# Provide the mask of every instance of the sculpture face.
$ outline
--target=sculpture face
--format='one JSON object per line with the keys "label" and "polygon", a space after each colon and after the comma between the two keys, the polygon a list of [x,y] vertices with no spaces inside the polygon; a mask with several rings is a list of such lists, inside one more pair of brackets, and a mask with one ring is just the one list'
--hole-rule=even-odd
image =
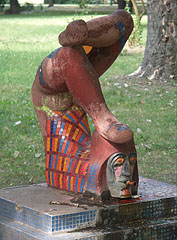
{"label": "sculpture face", "polygon": [[137,185],[137,183],[133,181],[132,182],[134,169],[137,161],[137,156],[136,152],[132,152],[127,155],[126,154],[121,152],[116,152],[118,153],[115,153],[109,158],[107,168],[108,186],[112,197],[123,198],[127,198],[131,197],[133,192],[134,192]]}

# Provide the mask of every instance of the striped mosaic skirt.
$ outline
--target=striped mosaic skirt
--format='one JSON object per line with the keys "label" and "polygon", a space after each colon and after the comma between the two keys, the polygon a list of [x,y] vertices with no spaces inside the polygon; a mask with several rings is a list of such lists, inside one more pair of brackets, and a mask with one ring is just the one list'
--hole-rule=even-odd
{"label": "striped mosaic skirt", "polygon": [[91,136],[87,119],[86,113],[81,107],[74,104],[68,110],[64,111],[52,111],[52,115],[47,117],[47,126],[46,159],[46,177],[48,185],[59,189],[74,192],[83,192],[84,187],[89,167],[90,153],[90,140]]}

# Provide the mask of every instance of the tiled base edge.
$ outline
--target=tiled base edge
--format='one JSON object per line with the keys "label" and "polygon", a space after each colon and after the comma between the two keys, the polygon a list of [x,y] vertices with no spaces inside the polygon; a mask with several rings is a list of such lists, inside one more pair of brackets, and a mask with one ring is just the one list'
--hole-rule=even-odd
{"label": "tiled base edge", "polygon": [[93,228],[82,230],[75,232],[56,234],[50,235],[52,234],[46,234],[42,232],[26,226],[26,225],[11,221],[5,218],[0,218],[0,240],[60,240],[111,240],[122,240],[126,239],[131,240],[172,240],[177,239],[177,219],[173,217],[168,219],[159,219],[151,221],[136,223],[132,223],[132,226],[129,225],[99,228]]}

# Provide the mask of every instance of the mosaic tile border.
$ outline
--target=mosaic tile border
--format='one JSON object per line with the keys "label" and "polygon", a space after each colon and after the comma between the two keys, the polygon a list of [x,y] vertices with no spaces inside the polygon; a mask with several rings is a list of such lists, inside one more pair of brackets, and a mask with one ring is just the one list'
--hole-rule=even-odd
{"label": "mosaic tile border", "polygon": [[131,226],[128,225],[114,226],[110,228],[93,228],[80,231],[73,232],[67,233],[55,234],[53,235],[41,232],[42,231],[35,230],[25,225],[14,222],[8,221],[7,219],[0,217],[0,240],[43,240],[86,240],[103,240],[108,239],[115,240],[119,239],[124,240],[122,239],[145,240],[172,240],[177,239],[177,218],[163,219],[158,219],[153,221],[149,221],[144,223],[134,224],[132,222]]}
{"label": "mosaic tile border", "polygon": [[[143,178],[140,178],[140,190],[142,193],[141,199],[127,200],[121,200],[120,203],[113,204],[106,207],[90,207],[86,210],[75,208],[67,208],[60,214],[61,205],[56,212],[51,212],[45,208],[49,202],[49,200],[45,201],[44,208],[33,210],[31,205],[23,204],[19,205],[13,202],[13,195],[11,196],[11,200],[7,200],[11,190],[5,190],[5,195],[2,189],[0,192],[5,197],[0,197],[0,216],[28,225],[36,229],[39,229],[44,232],[51,233],[63,232],[91,227],[95,226],[97,223],[108,227],[111,223],[118,224],[122,224],[133,221],[165,217],[168,216],[173,216],[177,215],[177,198],[175,195],[176,186],[156,181]],[[31,195],[34,190],[42,193],[44,196],[50,194],[54,199],[62,196],[66,196],[64,193],[56,192],[57,190],[50,188],[43,184],[31,186],[29,188],[30,190]],[[16,188],[21,194],[24,190],[24,186]],[[35,201],[41,202],[39,196]],[[25,191],[29,191],[27,186],[25,186]],[[149,186],[150,191],[145,187]],[[167,196],[174,196],[170,198]],[[160,188],[162,189],[160,193]],[[13,187],[12,191],[14,191]]]}
{"label": "mosaic tile border", "polygon": [[94,226],[96,225],[96,210],[92,210],[90,211],[82,212],[57,216],[52,217],[52,232],[65,231],[70,231],[75,229],[79,229]]}
{"label": "mosaic tile border", "polygon": [[28,208],[24,206],[23,207],[10,201],[0,198],[0,216],[4,217],[8,219],[12,219],[15,221],[28,225],[37,229],[39,229],[45,232],[52,232],[52,219],[50,215],[45,215],[47,214],[40,213],[34,209]]}
{"label": "mosaic tile border", "polygon": [[177,216],[177,198],[165,198],[167,199],[162,199],[151,201],[141,202],[137,202],[119,205],[113,205],[106,208],[100,208],[98,214],[99,224],[102,225],[108,226],[112,224],[124,224],[129,222],[145,220],[149,219],[153,219],[165,217]]}
{"label": "mosaic tile border", "polygon": [[146,219],[150,219],[162,217],[173,216],[177,215],[177,199],[173,198],[167,198],[169,199],[158,200],[146,202],[142,202],[129,204],[117,205],[110,206],[106,208],[102,208],[86,211],[75,213],[67,214],[52,216],[46,213],[39,213],[38,211],[25,207],[21,207],[14,203],[0,198],[0,215],[8,219],[12,219],[16,221],[30,226],[36,229],[39,229],[45,232],[52,232],[69,231],[94,226],[98,223],[98,224],[103,225],[117,224]]}
{"label": "mosaic tile border", "polygon": [[155,220],[150,222],[150,224],[143,224],[142,228],[135,228],[134,234],[134,238],[132,239],[139,240],[173,240],[177,239],[177,218],[176,220],[168,219],[162,219],[158,220]]}
{"label": "mosaic tile border", "polygon": [[18,206],[18,205],[14,203],[1,198],[0,199],[0,216],[4,217],[8,219],[13,219],[13,220],[30,226],[36,229],[39,229],[45,232],[49,232],[53,233],[55,232],[72,230],[95,226],[96,222],[96,210],[93,210],[75,213],[62,215],[52,216],[46,213],[41,213],[35,210],[25,207]]}

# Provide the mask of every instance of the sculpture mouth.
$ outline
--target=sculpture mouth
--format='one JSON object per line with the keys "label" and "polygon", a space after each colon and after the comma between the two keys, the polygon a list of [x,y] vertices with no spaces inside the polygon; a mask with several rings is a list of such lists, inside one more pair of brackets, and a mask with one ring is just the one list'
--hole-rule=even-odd
{"label": "sculpture mouth", "polygon": [[132,193],[131,189],[132,187],[136,187],[137,183],[134,181],[129,181],[125,182],[125,183],[127,187],[122,189],[120,193],[120,198],[132,198]]}
{"label": "sculpture mouth", "polygon": [[134,188],[136,188],[137,184],[135,181],[118,181],[110,188],[109,189],[112,197],[119,198],[132,198],[132,196],[134,193]]}
{"label": "sculpture mouth", "polygon": [[131,198],[132,196],[131,192],[129,188],[124,188],[126,189],[121,190],[120,198]]}

